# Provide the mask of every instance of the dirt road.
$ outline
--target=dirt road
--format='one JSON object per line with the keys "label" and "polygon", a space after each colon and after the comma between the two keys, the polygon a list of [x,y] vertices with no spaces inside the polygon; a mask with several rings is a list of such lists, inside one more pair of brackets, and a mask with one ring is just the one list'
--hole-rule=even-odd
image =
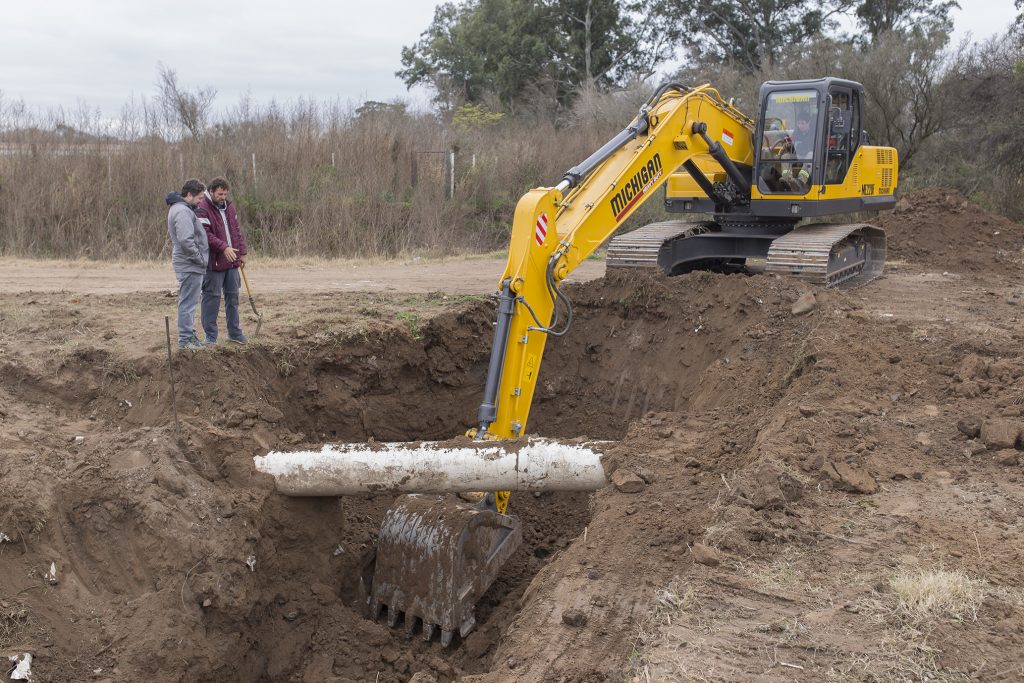
{"label": "dirt road", "polygon": [[[419,259],[376,263],[335,261],[310,264],[253,261],[246,270],[256,292],[368,292],[423,293],[440,290],[450,294],[488,294],[497,289],[497,281],[505,265],[504,257],[466,257],[441,260]],[[78,294],[118,294],[174,290],[178,287],[169,264],[138,264],[122,265],[91,262],[38,262],[0,258],[0,291],[9,293],[28,292],[64,292]],[[603,275],[603,261],[591,260],[583,263],[568,281],[585,281]]]}

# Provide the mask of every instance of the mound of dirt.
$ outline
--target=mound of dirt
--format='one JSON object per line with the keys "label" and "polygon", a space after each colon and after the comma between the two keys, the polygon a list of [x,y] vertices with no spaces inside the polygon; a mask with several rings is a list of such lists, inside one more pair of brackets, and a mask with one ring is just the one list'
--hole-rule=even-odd
{"label": "mound of dirt", "polygon": [[966,198],[956,190],[934,187],[903,196],[893,211],[882,214],[877,220],[878,225],[886,230],[890,259],[899,259],[925,267],[955,272],[993,272],[1006,273],[1019,272],[1024,259],[1024,226],[984,209]]}

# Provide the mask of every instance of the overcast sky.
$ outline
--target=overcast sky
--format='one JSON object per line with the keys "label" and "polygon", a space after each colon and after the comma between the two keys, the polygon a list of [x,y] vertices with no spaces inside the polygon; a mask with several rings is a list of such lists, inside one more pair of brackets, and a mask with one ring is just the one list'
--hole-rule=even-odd
{"label": "overcast sky", "polygon": [[[152,95],[159,61],[177,70],[180,82],[189,87],[211,85],[218,90],[217,104],[222,107],[235,103],[246,90],[258,101],[294,99],[301,96],[357,102],[407,97],[405,87],[396,76],[402,46],[412,44],[431,21],[436,2],[409,0],[289,0],[201,0],[197,3],[138,0],[0,0],[0,89],[6,99],[22,99],[34,108],[73,107],[80,101],[100,108],[111,117],[131,95]],[[955,41],[970,33],[978,40],[1004,31],[1016,15],[1012,0],[959,0],[965,8],[955,12]],[[422,93],[412,99],[426,101]]]}

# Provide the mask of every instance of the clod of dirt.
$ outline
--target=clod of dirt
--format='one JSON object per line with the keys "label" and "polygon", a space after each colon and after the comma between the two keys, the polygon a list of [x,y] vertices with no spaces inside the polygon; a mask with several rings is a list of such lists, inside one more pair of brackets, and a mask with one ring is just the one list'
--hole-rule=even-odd
{"label": "clod of dirt", "polygon": [[583,627],[587,622],[587,615],[581,610],[574,608],[570,608],[563,611],[562,614],[561,619],[564,624],[575,627]]}
{"label": "clod of dirt", "polygon": [[792,315],[801,315],[809,313],[816,308],[817,302],[813,292],[809,291],[806,291],[795,301],[791,308]]}
{"label": "clod of dirt", "polygon": [[716,549],[696,542],[691,548],[691,553],[695,562],[704,565],[714,567],[719,565],[723,558],[723,553]]}
{"label": "clod of dirt", "polygon": [[823,469],[825,473],[832,481],[836,488],[850,492],[864,494],[875,494],[878,490],[878,485],[875,479],[866,470],[840,462],[836,463],[828,462]]}
{"label": "clod of dirt", "polygon": [[1017,451],[1010,449],[1005,449],[996,453],[995,459],[998,464],[1005,466],[1014,466],[1019,463],[1019,459]]}
{"label": "clod of dirt", "polygon": [[1014,448],[1022,431],[1020,423],[1004,419],[991,419],[983,422],[980,431],[981,439],[988,448],[995,450],[1010,448]]}
{"label": "clod of dirt", "polygon": [[962,419],[957,422],[957,429],[959,431],[970,439],[976,438],[980,435],[981,427],[981,420],[975,417],[968,417]]}
{"label": "clod of dirt", "polygon": [[740,474],[736,488],[737,494],[742,502],[757,510],[772,509],[782,509],[786,504],[799,500],[802,496],[802,484],[788,473],[769,463],[762,462],[754,464]]}
{"label": "clod of dirt", "polygon": [[644,490],[645,486],[644,480],[639,476],[631,471],[619,467],[613,474],[611,478],[613,483],[618,491],[631,494],[640,492]]}
{"label": "clod of dirt", "polygon": [[409,679],[408,683],[437,683],[437,678],[430,673],[421,671],[416,673]]}

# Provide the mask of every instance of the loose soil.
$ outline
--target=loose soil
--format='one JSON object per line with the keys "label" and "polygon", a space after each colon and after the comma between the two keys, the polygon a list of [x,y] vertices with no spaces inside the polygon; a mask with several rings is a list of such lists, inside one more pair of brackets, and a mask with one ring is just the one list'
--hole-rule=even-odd
{"label": "loose soil", "polygon": [[[1021,680],[1024,676],[1024,370],[1023,228],[934,188],[908,198],[879,221],[889,232],[891,262],[883,278],[852,292],[814,290],[814,310],[797,316],[791,306],[809,287],[788,278],[697,273],[674,278],[620,271],[566,288],[577,309],[571,334],[549,343],[528,431],[548,437],[601,439],[614,484],[595,494],[513,495],[513,511],[522,517],[526,542],[478,607],[478,630],[450,650],[366,619],[365,594],[378,524],[393,498],[289,499],[274,492],[272,480],[253,471],[252,456],[274,449],[312,447],[327,441],[447,439],[474,423],[490,346],[492,301],[432,284],[416,294],[264,288],[259,297],[267,316],[262,337],[248,346],[174,353],[179,430],[171,409],[162,317],[173,313],[174,300],[157,291],[112,294],[90,287],[30,292],[30,282],[0,295],[0,655],[33,653],[33,681],[319,681],[440,682]],[[958,590],[930,594],[921,577],[957,581]],[[930,599],[911,601],[908,584]]]}

